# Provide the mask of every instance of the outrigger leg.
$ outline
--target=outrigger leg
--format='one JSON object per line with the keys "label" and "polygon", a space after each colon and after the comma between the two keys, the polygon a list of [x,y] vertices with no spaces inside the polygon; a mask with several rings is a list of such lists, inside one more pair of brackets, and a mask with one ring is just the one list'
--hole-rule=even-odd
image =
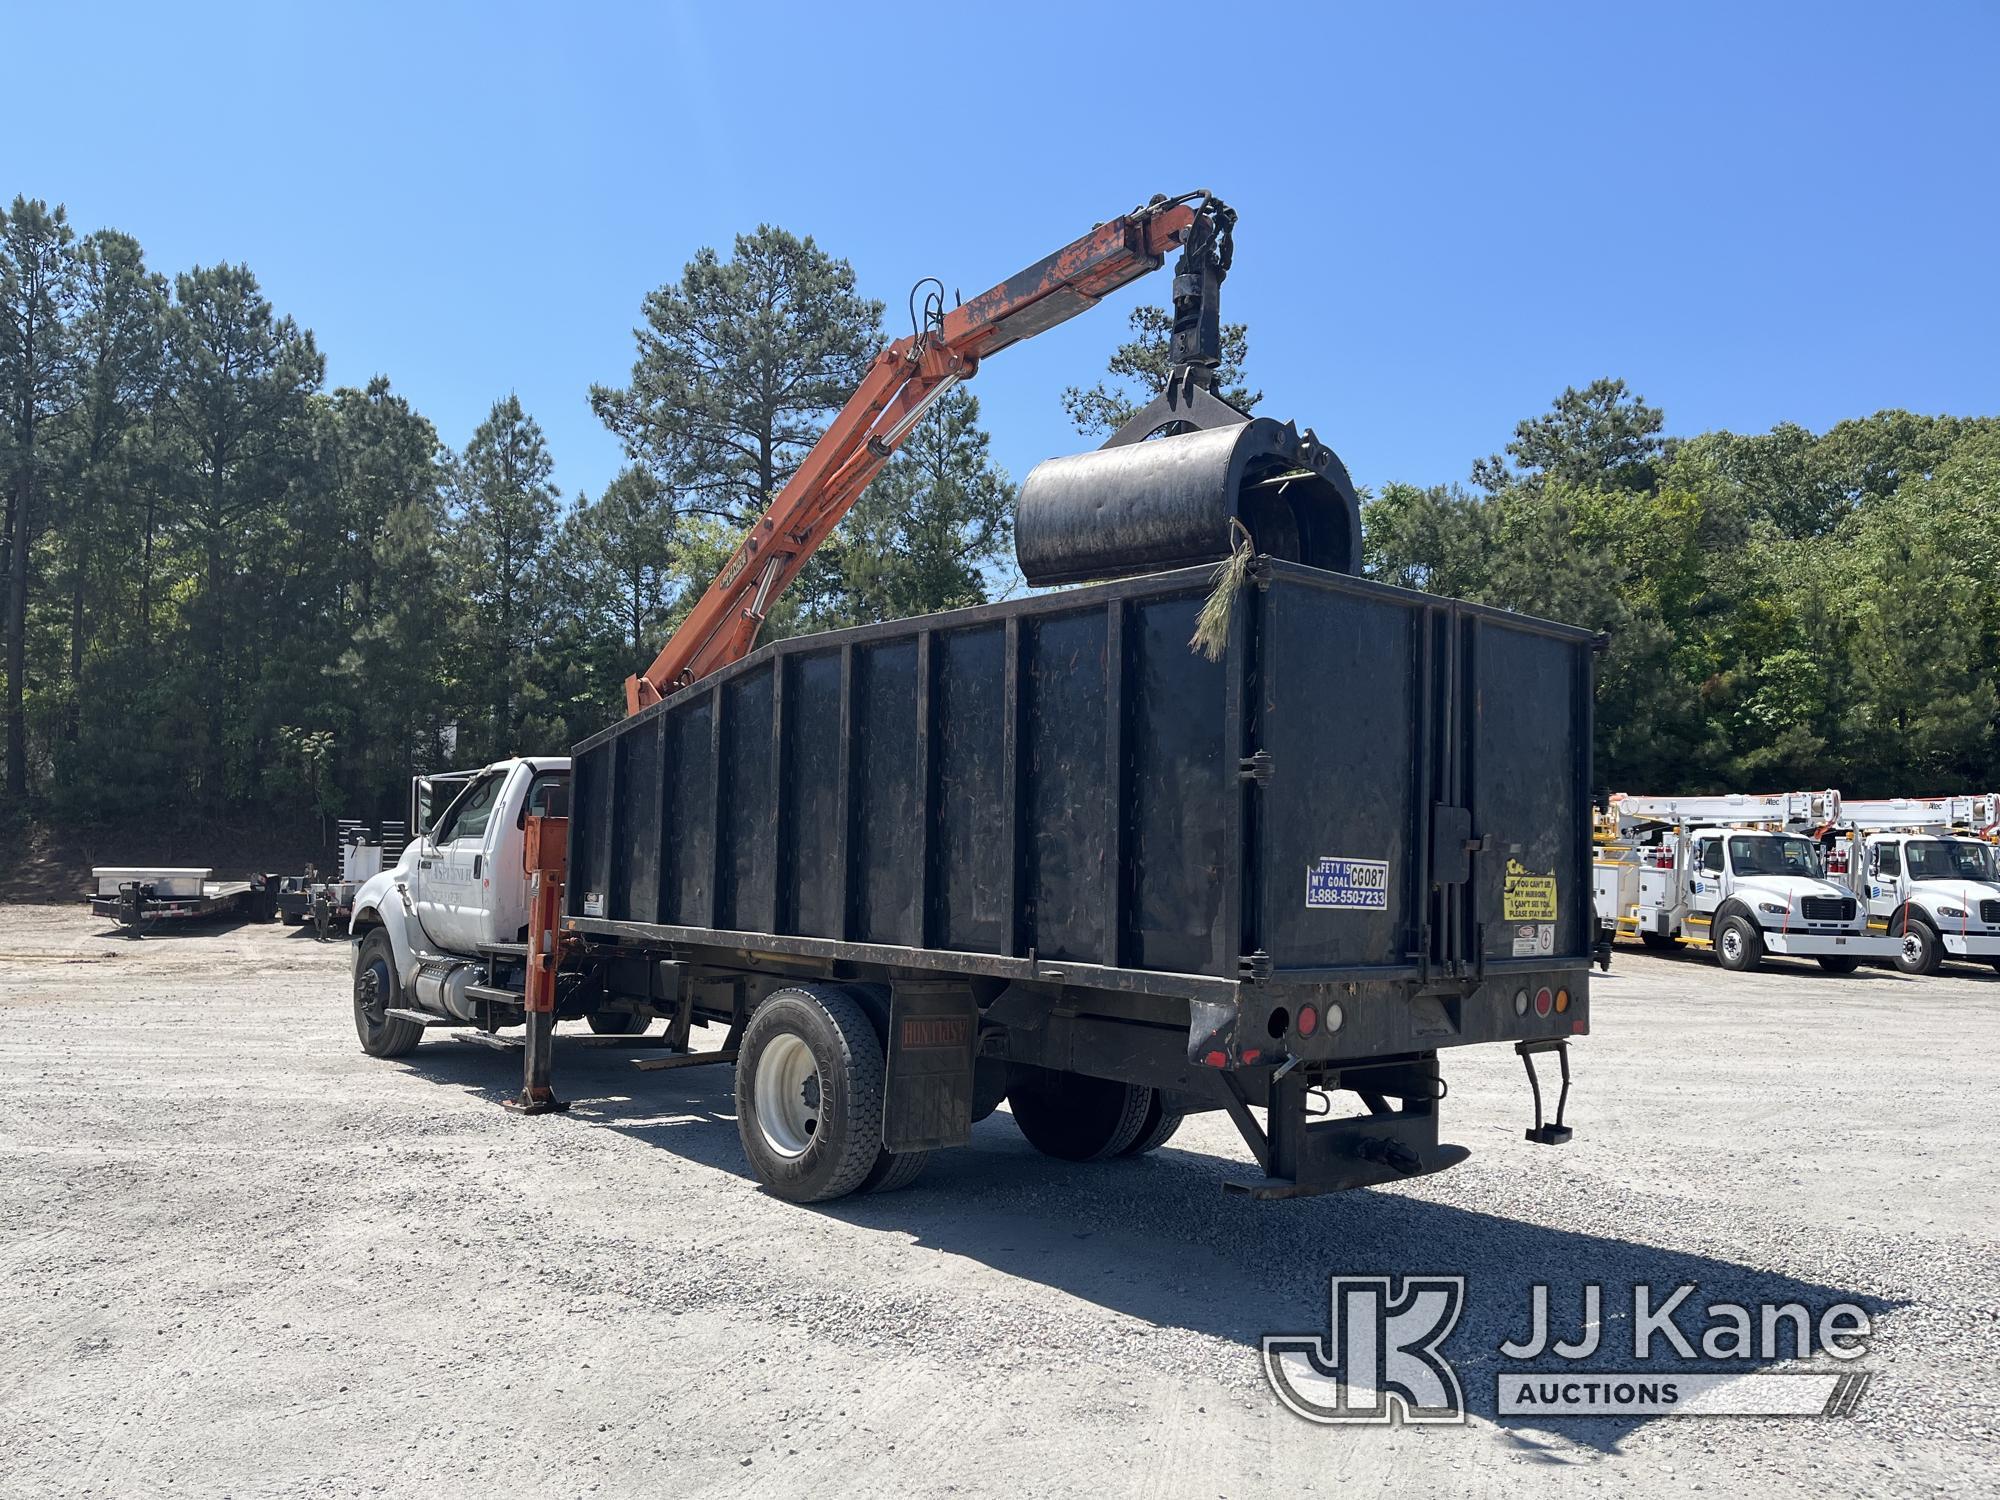
{"label": "outrigger leg", "polygon": [[525,862],[530,880],[530,903],[524,996],[524,1090],[506,1106],[525,1115],[564,1111],[570,1106],[556,1097],[550,1080],[556,1003],[556,980],[562,954],[558,930],[566,865],[567,817],[529,816],[526,821]]}

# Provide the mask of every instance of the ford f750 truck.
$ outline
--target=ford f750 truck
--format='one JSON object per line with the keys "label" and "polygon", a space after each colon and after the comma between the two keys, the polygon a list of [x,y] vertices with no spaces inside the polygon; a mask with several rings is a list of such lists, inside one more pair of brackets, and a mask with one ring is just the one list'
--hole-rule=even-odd
{"label": "ford f750 truck", "polygon": [[[561,758],[510,758],[478,773],[355,902],[354,1022],[369,1054],[399,1056],[441,1024],[480,1038],[523,1027],[524,1111],[556,1110],[553,1028],[572,1018],[614,1035],[665,1021],[639,1067],[732,1066],[739,1137],[755,1175],[771,1192],[802,1202],[900,1186],[1002,1104],[1034,1147],[1064,1161],[1128,1157],[1159,1147],[1189,1112],[1227,1112],[1256,1166],[1231,1185],[1262,1199],[1325,1192],[1442,1170],[1467,1155],[1441,1135],[1442,1055],[1461,1045],[1508,1044],[1523,1058],[1532,1090],[1531,1141],[1567,1140],[1568,1042],[1589,1029],[1592,634],[1567,626],[1362,581],[1356,494],[1339,460],[1309,431],[1236,412],[1211,392],[1230,215],[1200,195],[1153,202],[894,343],[652,667],[627,685],[627,717]],[[751,647],[768,604],[937,393],[994,350],[1069,315],[1150,266],[1179,244],[1170,386],[1101,450],[1042,464],[1021,487],[1016,549],[1031,584],[1100,580],[1067,591]],[[1536,1059],[1558,1064],[1562,1091],[1545,1108]]]}

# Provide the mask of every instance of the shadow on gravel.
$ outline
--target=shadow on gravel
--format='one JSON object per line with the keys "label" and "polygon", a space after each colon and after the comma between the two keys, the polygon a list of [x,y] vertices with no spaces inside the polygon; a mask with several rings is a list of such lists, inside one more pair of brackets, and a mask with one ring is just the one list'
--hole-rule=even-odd
{"label": "shadow on gravel", "polygon": [[[1497,1354],[1500,1343],[1528,1336],[1530,1287],[1549,1282],[1551,1340],[1576,1338],[1583,1283],[1603,1286],[1603,1330],[1599,1354],[1569,1368],[1675,1373],[1694,1368],[1762,1369],[1762,1360],[1663,1368],[1632,1357],[1633,1286],[1648,1284],[1655,1307],[1683,1283],[1699,1288],[1682,1304],[1676,1322],[1698,1346],[1709,1303],[1804,1303],[1815,1316],[1833,1302],[1855,1302],[1873,1317],[1907,1304],[1856,1288],[1806,1280],[1712,1255],[1670,1250],[1623,1237],[1640,1207],[1582,1183],[1571,1196],[1559,1174],[1522,1163],[1505,1190],[1528,1210],[1576,1221],[1561,1229],[1398,1191],[1364,1190],[1290,1202],[1260,1203],[1222,1192],[1222,1179],[1247,1171],[1247,1158],[1165,1148],[1146,1158],[1086,1166],[1051,1161],[1030,1148],[1003,1111],[975,1127],[970,1148],[937,1153],[914,1188],[802,1210],[974,1261],[1153,1325],[1184,1329],[1260,1350],[1264,1334],[1326,1334],[1330,1276],[1428,1273],[1468,1277],[1467,1305],[1444,1350],[1456,1369],[1472,1414],[1497,1423],[1522,1455],[1553,1465],[1580,1461],[1579,1447],[1611,1452],[1648,1418],[1538,1420],[1495,1417],[1496,1377],[1558,1367],[1553,1356],[1518,1364]],[[737,1136],[731,1068],[719,1065],[639,1074],[630,1065],[638,1050],[588,1045],[561,1034],[554,1076],[570,1113],[522,1124],[531,1129],[607,1128],[752,1183]],[[436,1034],[403,1063],[416,1076],[500,1103],[520,1089],[520,1054],[455,1042]],[[1457,1175],[1460,1188],[1493,1191],[1476,1158]],[[1788,1228],[1737,1221],[1740,1232]],[[1662,1336],[1654,1354],[1672,1352]]]}
{"label": "shadow on gravel", "polygon": [[241,912],[207,917],[169,919],[145,924],[142,935],[136,940],[123,926],[111,925],[91,935],[98,938],[123,942],[141,941],[149,942],[161,939],[179,940],[209,938],[230,933],[251,924],[250,918]]}

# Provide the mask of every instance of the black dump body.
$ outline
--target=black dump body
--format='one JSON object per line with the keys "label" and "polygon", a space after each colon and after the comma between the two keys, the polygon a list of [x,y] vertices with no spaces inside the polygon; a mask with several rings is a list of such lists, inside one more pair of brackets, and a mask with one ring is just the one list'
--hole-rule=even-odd
{"label": "black dump body", "polygon": [[1188,647],[1214,570],[1197,567],[876,626],[780,641],[576,748],[565,925],[573,931],[702,963],[791,966],[856,977],[972,976],[982,1005],[1011,1015],[1088,1012],[1186,1030],[1186,1063],[1231,1071],[1302,1061],[1417,1055],[1462,1042],[1561,1038],[1586,1029],[1591,930],[1591,635],[1572,628],[1262,558],[1235,600],[1226,652],[1213,662]]}

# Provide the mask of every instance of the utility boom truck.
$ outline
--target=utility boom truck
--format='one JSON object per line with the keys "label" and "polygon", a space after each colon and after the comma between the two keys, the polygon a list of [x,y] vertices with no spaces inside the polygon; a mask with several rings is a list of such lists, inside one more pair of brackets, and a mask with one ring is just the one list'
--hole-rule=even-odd
{"label": "utility boom truck", "polygon": [[[1233,214],[1209,194],[1152,200],[957,308],[933,298],[913,332],[890,346],[650,668],[627,683],[627,717],[561,758],[513,758],[478,771],[355,901],[354,1023],[367,1053],[394,1058],[440,1024],[487,1044],[523,1027],[522,1112],[560,1110],[550,1066],[559,1018],[630,1040],[638,1067],[733,1066],[738,1135],[757,1178],[798,1202],[899,1186],[1004,1102],[1030,1143],[1061,1160],[1127,1158],[1156,1148],[1195,1110],[1227,1112],[1257,1164],[1236,1187],[1260,1199],[1319,1193],[1443,1170],[1468,1154],[1439,1138],[1440,1052],[1470,1043],[1510,1044],[1526,1065],[1538,1145],[1567,1141],[1568,1040],[1588,1030],[1592,634],[1575,628],[1361,581],[1358,499],[1342,464],[1309,430],[1241,413],[1212,393]],[[1068,318],[1178,249],[1168,388],[1096,452],[1048,460],[1021,486],[1016,551],[1029,583],[1090,586],[754,647],[764,613],[935,399],[992,353]],[[1536,1059],[1559,1066],[1562,1090],[1545,1116]],[[720,1047],[693,1047],[694,1028],[721,1029]]]}
{"label": "utility boom truck", "polygon": [[2000,970],[2000,869],[1992,840],[2000,819],[2000,794],[1916,799],[1903,798],[1843,803],[1837,825],[1825,832],[1829,876],[1842,883],[1865,905],[1871,931],[1895,942],[1894,962],[1906,974],[1934,974],[1947,957],[1988,963]]}
{"label": "utility boom truck", "polygon": [[1725,970],[1752,971],[1768,954],[1813,958],[1829,972],[1850,973],[1863,958],[1892,957],[1896,946],[1887,936],[1869,932],[1866,913],[1853,893],[1828,881],[1814,833],[1839,817],[1838,791],[1655,798],[1614,793],[1599,824],[1594,894],[1599,923],[1621,937],[1636,936],[1646,947],[1664,949],[1683,942],[1713,950]]}

